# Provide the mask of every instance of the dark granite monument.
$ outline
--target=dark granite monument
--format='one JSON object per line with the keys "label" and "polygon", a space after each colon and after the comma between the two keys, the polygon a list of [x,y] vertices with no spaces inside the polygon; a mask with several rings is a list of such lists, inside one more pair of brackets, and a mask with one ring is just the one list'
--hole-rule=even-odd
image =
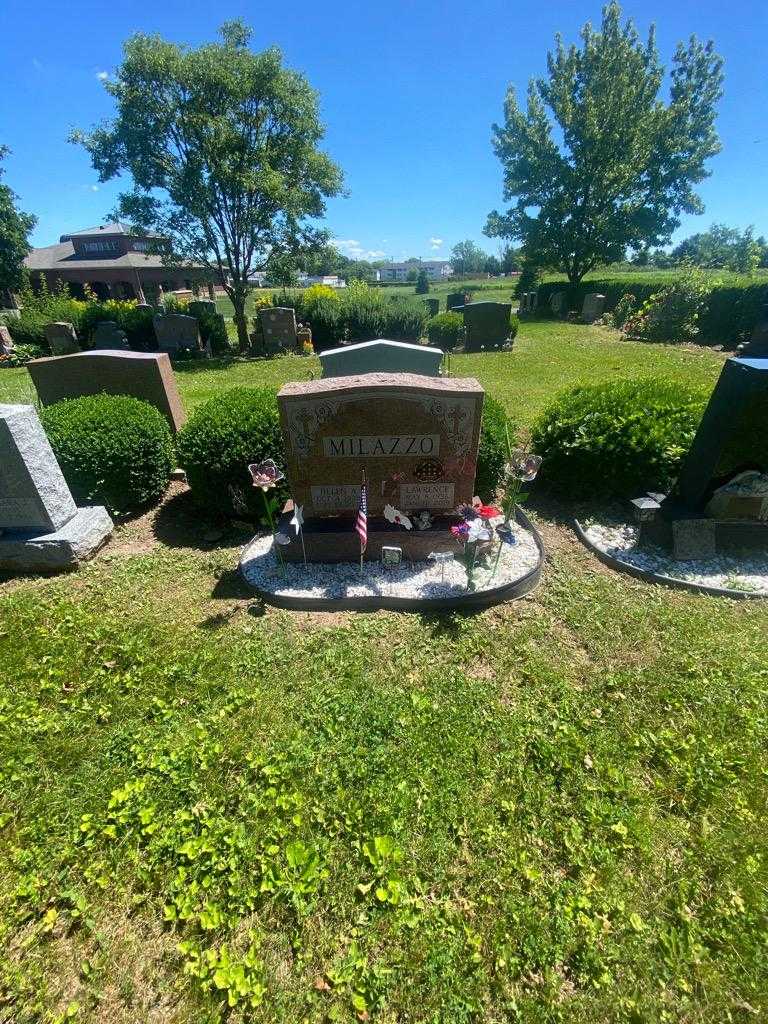
{"label": "dark granite monument", "polygon": [[656,516],[643,529],[648,537],[674,547],[677,557],[694,557],[697,534],[701,542],[701,557],[707,557],[714,552],[742,548],[768,547],[768,359],[731,358],[726,361],[706,409],[690,450],[683,462],[677,482],[669,495],[661,501]]}
{"label": "dark granite monument", "polygon": [[463,312],[466,336],[465,351],[470,352],[501,348],[509,341],[510,329],[511,303],[488,302],[470,303],[458,308],[456,312]]}

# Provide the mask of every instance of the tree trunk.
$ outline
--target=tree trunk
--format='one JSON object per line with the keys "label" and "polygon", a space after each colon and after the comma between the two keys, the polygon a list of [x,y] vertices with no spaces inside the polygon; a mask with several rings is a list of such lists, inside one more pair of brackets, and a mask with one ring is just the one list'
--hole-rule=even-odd
{"label": "tree trunk", "polygon": [[245,307],[247,296],[247,292],[235,287],[230,296],[234,309],[234,321],[237,329],[238,341],[238,348],[241,354],[246,354],[250,346],[250,340],[248,334],[247,318],[245,312]]}

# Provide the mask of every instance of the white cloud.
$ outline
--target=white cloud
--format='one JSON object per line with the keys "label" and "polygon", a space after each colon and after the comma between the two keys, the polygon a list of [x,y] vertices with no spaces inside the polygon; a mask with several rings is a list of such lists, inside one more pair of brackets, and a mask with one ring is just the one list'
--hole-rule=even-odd
{"label": "white cloud", "polygon": [[106,81],[109,77],[109,72],[104,70],[96,72],[96,78],[100,81]]}
{"label": "white cloud", "polygon": [[361,259],[370,260],[383,258],[385,254],[383,250],[366,250],[359,240],[353,239],[332,239],[332,243],[338,250],[351,259]]}
{"label": "white cloud", "polygon": [[94,184],[90,186],[90,190],[93,192],[98,192],[99,190],[99,186]]}
{"label": "white cloud", "polygon": [[430,246],[433,251],[441,248],[443,244],[443,239],[438,237],[430,237],[429,242]]}

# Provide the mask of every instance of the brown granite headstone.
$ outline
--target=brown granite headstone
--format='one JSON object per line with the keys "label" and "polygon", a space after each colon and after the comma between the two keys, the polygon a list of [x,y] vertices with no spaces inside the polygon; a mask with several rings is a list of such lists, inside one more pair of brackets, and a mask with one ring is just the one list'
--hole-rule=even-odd
{"label": "brown granite headstone", "polygon": [[164,416],[174,432],[178,431],[186,419],[168,355],[164,353],[147,353],[94,350],[88,352],[58,357],[43,358],[31,361],[27,365],[41,403],[45,406],[64,399],[104,393],[115,395],[127,395],[142,399],[155,406]]}
{"label": "brown granite headstone", "polygon": [[304,507],[304,517],[354,516],[358,507],[363,469],[366,473],[369,516],[380,516],[388,503],[402,511],[426,510],[444,514],[473,498],[484,392],[475,378],[435,378],[405,373],[370,373],[362,375],[289,383],[279,391],[278,402],[286,449],[287,475],[294,500]]}

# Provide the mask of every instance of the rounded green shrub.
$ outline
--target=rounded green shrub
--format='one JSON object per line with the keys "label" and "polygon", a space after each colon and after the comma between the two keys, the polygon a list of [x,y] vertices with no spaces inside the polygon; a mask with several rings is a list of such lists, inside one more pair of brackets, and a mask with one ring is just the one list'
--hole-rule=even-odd
{"label": "rounded green shrub", "polygon": [[682,458],[689,448],[706,403],[706,394],[675,381],[648,379],[618,380],[595,385],[577,386],[560,394],[538,419],[532,431],[532,449],[543,458],[541,478],[545,485],[560,495],[573,498],[600,497],[634,497],[646,490],[666,490],[672,482]]}
{"label": "rounded green shrub", "polygon": [[147,402],[132,397],[103,394],[64,400],[45,408],[41,414],[42,422],[65,478],[78,504],[102,504],[115,514],[126,514],[150,505],[161,498],[168,486],[175,461],[173,440],[168,423],[159,411]]}
{"label": "rounded green shrub", "polygon": [[[271,458],[281,469],[285,468],[283,440],[279,420],[275,389],[268,387],[254,388],[235,388],[211,399],[197,410],[177,436],[178,461],[184,469],[196,503],[208,512],[219,515],[258,520],[264,516],[262,492],[254,488],[247,466]],[[269,495],[280,499],[288,494],[286,488],[279,488]]]}
{"label": "rounded green shrub", "polygon": [[493,499],[500,480],[508,454],[507,437],[512,446],[516,444],[517,428],[500,403],[486,394],[483,405],[483,417],[480,438],[476,476],[475,491],[482,500],[487,502]]}
{"label": "rounded green shrub", "polygon": [[444,351],[452,351],[460,344],[464,336],[464,322],[462,314],[451,312],[444,312],[436,315],[429,320],[427,326],[427,335],[430,345],[440,348]]}

